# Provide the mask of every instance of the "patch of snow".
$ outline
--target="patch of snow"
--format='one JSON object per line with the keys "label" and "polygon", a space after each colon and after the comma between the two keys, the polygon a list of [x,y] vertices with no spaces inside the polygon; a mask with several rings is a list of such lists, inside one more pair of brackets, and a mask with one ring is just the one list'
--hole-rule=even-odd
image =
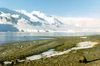
{"label": "patch of snow", "polygon": [[[99,43],[97,42],[85,41],[86,42],[81,42],[77,44],[77,46],[67,50],[60,52],[55,51],[55,49],[51,49],[47,51],[40,54],[27,57],[26,56],[26,60],[31,60],[35,60],[43,58],[46,58],[54,56],[66,54],[73,50],[83,49],[90,48]],[[4,64],[11,64],[13,62],[9,61],[5,61]],[[18,62],[22,62],[25,61],[25,60],[18,60]]]}
{"label": "patch of snow", "polygon": [[53,54],[53,53],[57,51],[53,51],[56,49],[51,49],[47,51],[40,54],[27,57],[26,56],[26,60],[35,60],[40,59],[49,55]]}
{"label": "patch of snow", "polygon": [[4,64],[6,65],[7,64],[11,64],[13,62],[9,61],[5,61]]}
{"label": "patch of snow", "polygon": [[71,51],[70,49],[65,51],[59,52],[55,51],[55,53],[50,54],[52,55],[47,55],[47,57],[50,57],[58,55],[62,55]]}
{"label": "patch of snow", "polygon": [[16,10],[16,11],[26,15],[31,18],[29,19],[32,21],[36,21],[36,22],[40,20],[34,16],[30,13],[26,12],[28,11],[22,10]]}
{"label": "patch of snow", "polygon": [[68,53],[73,50],[83,49],[90,48],[99,43],[97,42],[85,41],[86,42],[81,42],[77,44],[77,46],[67,50],[60,52],[55,51],[55,49],[51,49],[47,51],[42,53],[43,54],[34,55],[26,58],[26,60],[35,60],[40,59],[44,57],[46,58],[58,55],[62,55]]}
{"label": "patch of snow", "polygon": [[35,55],[25,58],[28,60],[34,60],[41,59],[42,58],[41,54],[39,55]]}
{"label": "patch of snow", "polygon": [[79,38],[84,38],[84,39],[88,37],[81,37]]}
{"label": "patch of snow", "polygon": [[10,13],[6,13],[6,14],[2,12],[2,14],[0,16],[5,17],[9,17],[10,15]]}
{"label": "patch of snow", "polygon": [[24,62],[26,60],[19,60],[18,58],[18,62]]}
{"label": "patch of snow", "polygon": [[13,14],[12,17],[17,18],[20,16],[16,14]]}
{"label": "patch of snow", "polygon": [[56,53],[58,52],[52,53],[53,54],[46,56],[49,57],[58,55],[62,55],[71,51],[74,50],[82,49],[89,48],[93,47],[95,44],[99,44],[96,42],[87,41],[85,42],[81,42],[77,44],[77,47],[74,47],[65,51],[60,52]]}
{"label": "patch of snow", "polygon": [[98,44],[98,42],[85,41],[86,42],[81,42],[77,44],[77,47],[84,48],[90,48],[94,46],[96,44]]}

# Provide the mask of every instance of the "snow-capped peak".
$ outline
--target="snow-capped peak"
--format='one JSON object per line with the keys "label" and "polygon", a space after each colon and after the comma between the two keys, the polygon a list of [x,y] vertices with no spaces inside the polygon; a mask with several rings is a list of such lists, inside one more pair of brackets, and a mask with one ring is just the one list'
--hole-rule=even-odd
{"label": "snow-capped peak", "polygon": [[[59,25],[60,27],[60,23],[56,21],[59,21],[53,17],[50,17],[43,13],[39,11],[34,11],[30,13],[24,10],[13,10],[4,8],[0,8],[0,25],[4,24],[8,24],[12,25],[13,27],[11,28],[14,29],[16,29],[14,28],[13,28],[14,27],[17,27],[16,28],[17,29],[20,31],[29,32],[31,31],[32,32],[36,31],[34,32],[38,31],[36,32],[41,32],[42,30],[42,32],[58,30],[59,29],[57,29]],[[9,28],[8,30],[10,31]]]}
{"label": "snow-capped peak", "polygon": [[21,13],[27,13],[27,11],[25,10],[14,10]]}
{"label": "snow-capped peak", "polygon": [[40,17],[45,18],[47,16],[45,14],[39,11],[32,11],[31,15],[32,13],[32,15],[36,15]]}
{"label": "snow-capped peak", "polygon": [[100,31],[100,19],[94,18],[82,18],[66,17],[55,16],[47,15],[46,14],[39,11],[32,11],[31,13],[26,11],[27,10],[13,10],[5,8],[0,8],[0,32],[3,31],[16,31],[31,32],[90,32],[88,31],[93,32]]}

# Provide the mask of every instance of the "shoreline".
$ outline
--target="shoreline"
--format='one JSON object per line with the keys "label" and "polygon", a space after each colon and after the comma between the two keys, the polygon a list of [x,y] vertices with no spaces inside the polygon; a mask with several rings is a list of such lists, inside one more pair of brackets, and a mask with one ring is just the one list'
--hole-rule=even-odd
{"label": "shoreline", "polygon": [[[93,36],[87,36],[87,39],[86,37],[76,36],[71,36],[57,37],[55,36],[56,39],[42,40],[35,40],[29,41],[17,42],[4,44],[0,45],[0,59],[1,57],[0,61],[5,61],[14,60],[12,61],[17,60],[14,58],[21,59],[19,60],[24,59],[25,59],[25,58],[30,56],[39,54],[49,50],[50,49],[55,48],[54,52],[55,51],[62,52],[69,49],[73,48],[73,50],[68,53],[68,55],[73,52],[77,53],[78,54],[75,49],[72,47],[75,47],[79,42],[83,42],[87,43],[84,41],[89,41],[98,42],[98,45],[93,45],[93,48],[98,49],[98,48],[94,48],[98,46],[99,48],[100,43],[99,45],[99,39],[95,39],[98,38],[100,37],[100,36],[96,36],[96,38],[93,34]],[[87,48],[88,49],[83,49],[81,50],[82,49],[76,50],[78,51],[91,50]],[[58,57],[56,56],[47,58],[48,59],[48,62],[51,58]],[[37,61],[40,60],[44,63],[44,62],[40,59],[37,60],[34,60],[34,62],[39,62]],[[57,56],[60,57],[64,57],[62,56],[66,55],[66,53],[63,55]],[[5,49],[3,51],[3,48],[7,48]],[[23,61],[23,62],[27,62],[25,61],[27,60]],[[20,64],[24,64],[22,63],[20,62]],[[1,51],[2,49],[2,53]],[[54,60],[56,60],[55,58]],[[48,55],[48,52],[47,53]],[[32,61],[33,63],[33,60]]]}

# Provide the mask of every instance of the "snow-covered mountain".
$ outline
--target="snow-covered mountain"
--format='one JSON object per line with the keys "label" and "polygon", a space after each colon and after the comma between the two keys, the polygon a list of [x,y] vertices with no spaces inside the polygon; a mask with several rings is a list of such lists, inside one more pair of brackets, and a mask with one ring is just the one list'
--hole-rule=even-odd
{"label": "snow-covered mountain", "polygon": [[[47,15],[39,11],[33,11],[30,13],[24,10],[12,10],[5,8],[0,8],[0,32],[9,32],[7,31],[15,32],[19,32],[17,31],[22,32],[83,32],[91,30],[89,31],[91,32],[96,31],[100,29],[99,25],[100,25],[99,19],[83,18],[75,18],[63,17],[55,16]],[[94,25],[96,26],[93,26]]]}
{"label": "snow-covered mountain", "polygon": [[38,11],[34,11],[31,13],[26,12],[28,11],[22,10],[12,10],[4,8],[0,8],[0,31],[17,31],[32,32],[43,32],[54,31],[58,30],[58,27],[59,29],[62,24],[63,26],[63,23],[57,19],[51,16],[45,15],[45,14]]}

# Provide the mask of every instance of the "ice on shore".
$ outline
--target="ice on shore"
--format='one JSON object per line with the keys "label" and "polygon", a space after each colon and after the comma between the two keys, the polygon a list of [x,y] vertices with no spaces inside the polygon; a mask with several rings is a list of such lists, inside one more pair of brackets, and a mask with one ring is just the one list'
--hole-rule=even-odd
{"label": "ice on shore", "polygon": [[92,47],[96,44],[98,44],[98,42],[85,41],[86,42],[81,42],[77,44],[77,47],[84,48],[88,48]]}
{"label": "ice on shore", "polygon": [[76,46],[76,47],[71,48],[67,50],[60,52],[55,51],[55,49],[51,49],[47,51],[40,54],[31,56],[26,58],[28,60],[35,60],[40,59],[44,57],[46,58],[58,55],[62,55],[68,53],[73,50],[83,49],[90,48],[99,43],[97,42],[86,41],[84,42],[79,42]]}
{"label": "ice on shore", "polygon": [[11,64],[13,62],[9,61],[5,61],[4,64]]}
{"label": "ice on shore", "polygon": [[[43,58],[46,58],[54,56],[66,54],[73,50],[77,50],[82,49],[90,48],[99,43],[97,42],[86,41],[84,42],[79,42],[76,46],[76,47],[71,48],[67,50],[60,52],[54,50],[56,49],[51,49],[47,51],[40,54],[27,57],[26,56],[26,60],[36,60]],[[9,61],[5,61],[4,64],[11,64],[13,62]],[[24,60],[18,60],[18,62],[21,62],[26,61]]]}
{"label": "ice on shore", "polygon": [[51,49],[47,51],[40,54],[31,56],[26,58],[28,60],[35,60],[40,59],[49,55],[53,54],[55,51],[56,53],[55,49]]}
{"label": "ice on shore", "polygon": [[42,58],[41,54],[39,55],[35,55],[25,58],[28,60],[36,60]]}

